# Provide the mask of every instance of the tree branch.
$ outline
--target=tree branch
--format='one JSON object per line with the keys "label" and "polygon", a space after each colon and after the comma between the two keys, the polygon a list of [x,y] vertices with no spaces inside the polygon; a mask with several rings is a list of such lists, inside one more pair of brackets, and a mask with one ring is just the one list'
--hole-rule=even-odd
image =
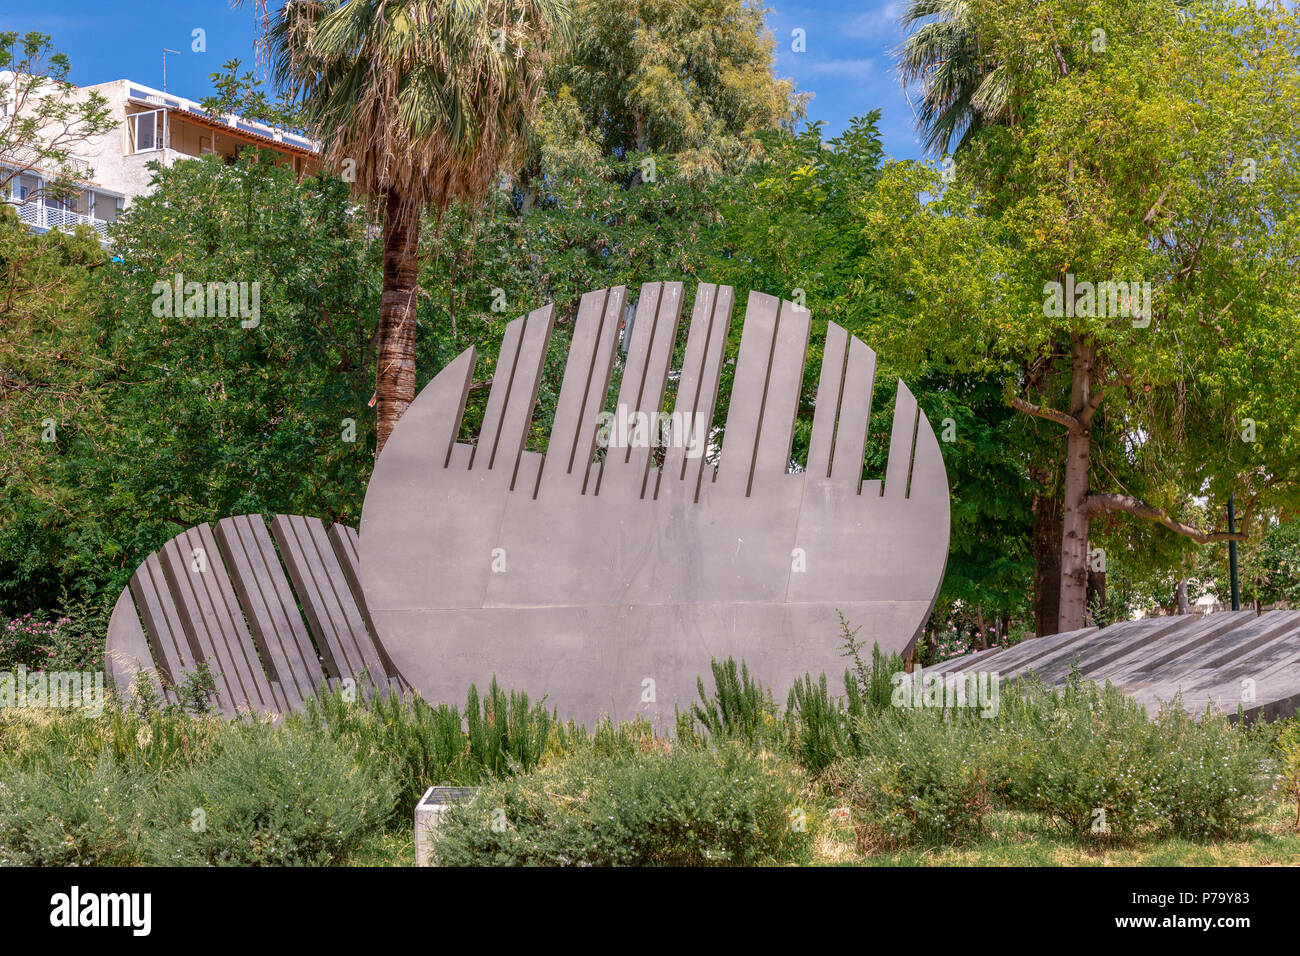
{"label": "tree branch", "polygon": [[1094,391],[1087,404],[1087,417],[1090,419],[1107,397],[1117,389],[1128,386],[1134,380],[1131,374],[1117,377]]}
{"label": "tree branch", "polygon": [[1243,515],[1242,530],[1234,533],[1224,532],[1205,532],[1177,520],[1164,511],[1130,495],[1120,494],[1091,494],[1085,499],[1084,510],[1089,516],[1106,512],[1124,512],[1159,524],[1200,544],[1247,539],[1247,520]]}
{"label": "tree branch", "polygon": [[1083,427],[1079,420],[1069,414],[1041,406],[1033,404],[1017,396],[1013,396],[1008,400],[1011,406],[1030,415],[1051,421],[1063,426],[1072,433],[1079,433],[1083,431]]}
{"label": "tree branch", "polygon": [[1142,221],[1145,226],[1150,227],[1156,215],[1167,196],[1170,190],[1170,186],[1166,185],[1152,205],[1144,215]]}

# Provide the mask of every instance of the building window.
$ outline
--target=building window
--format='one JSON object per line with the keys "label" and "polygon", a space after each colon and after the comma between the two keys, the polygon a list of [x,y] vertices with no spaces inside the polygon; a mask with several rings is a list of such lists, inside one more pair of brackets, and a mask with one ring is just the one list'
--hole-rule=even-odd
{"label": "building window", "polygon": [[128,115],[128,129],[130,138],[129,151],[134,154],[162,149],[165,126],[165,110],[155,110]]}

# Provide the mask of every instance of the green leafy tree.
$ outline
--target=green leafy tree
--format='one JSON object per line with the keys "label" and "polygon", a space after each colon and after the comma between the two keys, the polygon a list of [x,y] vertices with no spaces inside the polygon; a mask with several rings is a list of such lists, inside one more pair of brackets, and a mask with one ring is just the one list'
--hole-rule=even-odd
{"label": "green leafy tree", "polygon": [[106,99],[98,93],[83,94],[68,81],[71,65],[67,55],[57,52],[49,36],[34,32],[21,35],[13,31],[0,32],[0,150],[0,197],[16,202],[10,195],[20,176],[34,171],[41,173],[45,186],[25,197],[28,202],[39,199],[66,200],[75,194],[80,185],[94,177],[88,163],[76,153],[90,139],[115,127]]}
{"label": "green leafy tree", "polygon": [[90,228],[82,225],[75,236],[53,231],[36,236],[20,221],[12,208],[0,206],[0,618],[55,607],[66,582],[41,535],[48,524],[67,521],[78,507],[79,489],[50,480],[66,462],[69,436],[101,419],[101,395],[96,383],[104,365],[95,343],[98,332],[96,318],[97,272],[109,258]]}
{"label": "green leafy tree", "polygon": [[[45,407],[58,422],[57,442],[35,444],[24,473],[0,490],[0,600],[15,612],[51,608],[83,596],[109,607],[143,557],[186,527],[238,513],[301,513],[356,524],[372,458],[374,431],[364,413],[373,375],[373,339],[380,281],[377,249],[365,239],[366,220],[355,215],[346,184],[332,178],[295,181],[293,173],[250,151],[229,167],[211,157],[157,169],[153,192],[133,202],[113,228],[116,262],[94,268],[93,281],[67,282],[63,295],[82,295],[92,314],[58,338],[54,330],[34,342],[28,381],[49,380],[40,408],[21,414],[20,434],[37,437]],[[252,312],[214,314],[206,307],[208,283],[245,283]],[[78,407],[67,401],[77,393],[90,397]]]}
{"label": "green leafy tree", "polygon": [[[1292,60],[1297,24],[1290,12],[1215,2],[1185,16],[1171,3],[984,1],[974,8],[979,35],[1016,76],[1016,124],[986,128],[973,140],[956,182],[945,190],[933,173],[909,163],[891,169],[864,215],[869,233],[881,239],[873,265],[907,306],[889,325],[899,346],[917,357],[943,354],[974,372],[1016,363],[1021,370],[1006,380],[1009,404],[1064,431],[1059,630],[1081,627],[1085,619],[1090,528],[1095,519],[1116,513],[1147,520],[1199,543],[1223,541],[1229,533],[1194,523],[1193,499],[1204,494],[1222,502],[1234,490],[1243,519],[1296,493],[1296,415],[1285,359],[1295,338],[1297,306],[1292,267],[1297,253],[1297,134],[1290,118],[1300,87]],[[1059,47],[1075,67],[1063,75],[1055,53]]]}
{"label": "green leafy tree", "polygon": [[581,25],[571,51],[554,63],[547,84],[557,90],[570,89],[584,132],[593,137],[604,155],[671,154],[677,158],[677,173],[689,177],[741,168],[759,155],[758,133],[784,125],[788,130],[802,113],[807,98],[796,94],[792,82],[774,76],[774,45],[761,7],[739,0],[575,0],[575,20]]}
{"label": "green leafy tree", "polygon": [[[801,418],[797,424],[792,454],[796,463],[806,460],[825,324],[832,320],[875,346],[892,311],[887,301],[888,285],[862,264],[871,261],[873,238],[860,228],[860,210],[879,186],[884,158],[876,111],[853,120],[843,134],[825,141],[816,123],[794,136],[779,133],[765,139],[765,158],[740,175],[718,183],[719,212],[708,272],[739,289],[758,289],[807,303],[816,328],[805,373]],[[939,435],[952,493],[952,544],[937,612],[943,619],[957,602],[969,609],[972,621],[987,614],[990,622],[1024,614],[1031,566],[1028,554],[1031,485],[1022,462],[1034,439],[1001,400],[999,379],[963,373],[940,360],[907,367],[882,346],[864,474],[873,478],[884,476],[896,376],[906,370],[909,384]]]}
{"label": "green leafy tree", "polygon": [[211,114],[219,116],[233,114],[289,131],[306,132],[301,108],[283,91],[273,98],[269,96],[261,79],[252,71],[240,72],[241,62],[237,57],[225,62],[220,70],[209,75],[216,93],[202,100],[200,105]]}
{"label": "green leafy tree", "polygon": [[803,108],[791,84],[772,75],[773,51],[761,11],[730,0],[617,4],[580,0],[574,9],[575,41],[549,63],[546,96],[528,132],[528,148],[516,171],[513,191],[491,193],[482,207],[470,202],[453,204],[427,236],[419,287],[439,332],[440,363],[470,344],[478,347],[484,377],[472,386],[463,427],[471,435],[482,414],[498,344],[507,320],[549,301],[557,306],[556,330],[539,399],[539,435],[545,436],[578,299],[590,289],[625,284],[635,293],[642,281],[694,279],[720,281],[710,251],[720,189],[764,152],[764,138],[779,130]]}

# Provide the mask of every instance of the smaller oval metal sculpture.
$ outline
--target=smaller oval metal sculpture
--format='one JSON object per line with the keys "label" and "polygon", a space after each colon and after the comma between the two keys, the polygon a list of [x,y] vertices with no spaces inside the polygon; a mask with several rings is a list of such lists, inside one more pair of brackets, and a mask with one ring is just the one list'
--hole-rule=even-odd
{"label": "smaller oval metal sculpture", "polygon": [[209,704],[229,716],[252,712],[280,714],[299,709],[324,685],[368,696],[373,687],[409,691],[374,639],[357,574],[357,535],[353,529],[337,524],[327,527],[317,518],[277,514],[268,526],[262,515],[240,515],[186,529],[142,562],[118,598],[109,624],[105,661],[117,692],[126,699],[147,697],[181,704],[186,684],[199,675],[199,663],[206,662],[212,680]]}
{"label": "smaller oval metal sculpture", "polygon": [[[901,651],[914,640],[932,608],[945,568],[949,529],[948,485],[938,442],[908,388],[899,381],[884,482],[862,480],[876,364],[875,353],[836,325],[829,325],[818,387],[806,470],[792,473],[790,455],[812,317],[806,309],[755,291],[749,297],[717,468],[708,454],[734,298],[731,287],[699,285],[670,416],[661,416],[684,298],[679,282],[643,285],[631,327],[623,337],[624,287],[589,292],[580,302],[546,453],[525,451],[552,329],[551,305],[507,325],[476,445],[456,441],[476,361],[472,347],[444,368],[410,406],[379,457],[364,503],[360,534],[360,579],[378,638],[400,674],[429,700],[460,700],[471,681],[482,686],[490,677],[544,699],[564,718],[671,718],[675,708],[688,706],[713,658],[743,658],[756,677],[781,691],[804,672],[843,673],[838,610],[866,643]],[[627,353],[615,408],[605,405],[620,337]]]}

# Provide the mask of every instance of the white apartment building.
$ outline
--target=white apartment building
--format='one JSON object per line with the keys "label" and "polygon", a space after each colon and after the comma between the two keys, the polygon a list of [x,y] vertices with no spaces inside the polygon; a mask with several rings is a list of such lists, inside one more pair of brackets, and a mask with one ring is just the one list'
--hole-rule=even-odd
{"label": "white apartment building", "polygon": [[[17,207],[20,218],[34,231],[57,229],[71,231],[79,224],[88,224],[105,240],[108,226],[133,199],[148,192],[152,174],[145,165],[154,160],[167,167],[181,159],[214,154],[231,163],[244,148],[259,147],[273,151],[300,176],[312,174],[319,169],[319,145],[311,139],[232,114],[212,116],[197,102],[125,79],[78,88],[75,95],[87,96],[95,91],[105,98],[115,127],[78,145],[72,165],[79,173],[81,190],[72,201],[60,201],[44,195],[44,185],[57,171],[31,167],[19,157],[0,156],[0,167],[25,170],[11,180],[5,201]],[[0,123],[7,122],[14,103],[0,101]],[[12,90],[13,84],[0,73],[0,90]]]}

